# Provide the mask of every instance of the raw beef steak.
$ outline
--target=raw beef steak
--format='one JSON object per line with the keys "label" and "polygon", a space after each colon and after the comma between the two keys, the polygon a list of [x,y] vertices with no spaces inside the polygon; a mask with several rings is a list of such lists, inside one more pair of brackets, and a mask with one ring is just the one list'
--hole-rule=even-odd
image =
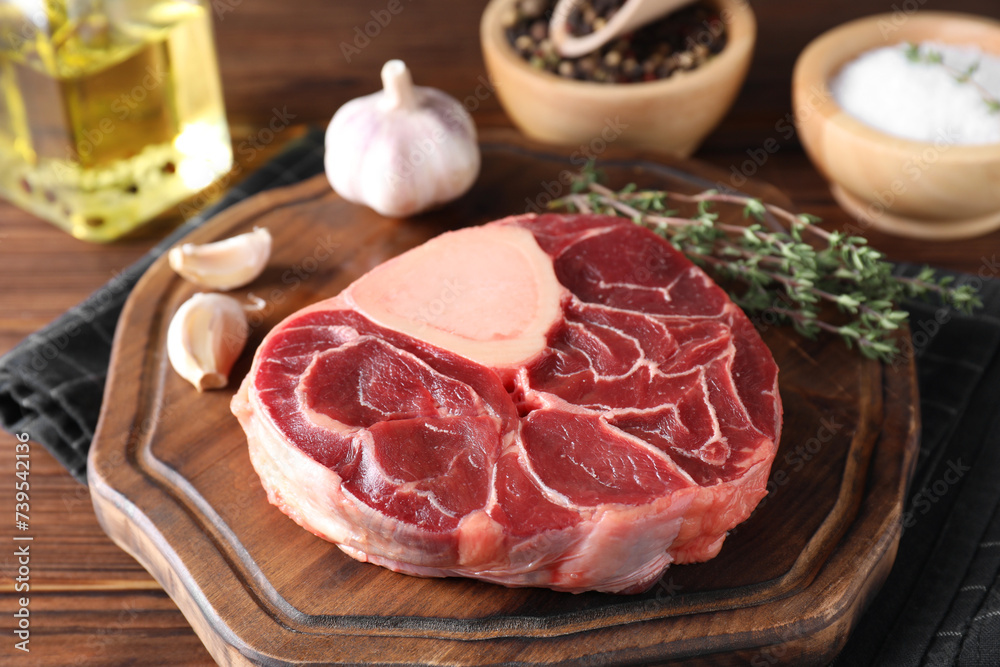
{"label": "raw beef steak", "polygon": [[650,586],[669,564],[702,561],[717,555],[727,531],[747,518],[763,495],[781,427],[776,363],[742,311],[701,271],[658,236],[621,218],[587,215],[518,216],[443,235],[374,269],[336,296],[291,315],[266,336],[231,407],[248,435],[251,459],[272,502],[296,522],[358,559],[417,576],[468,576],[512,586],[542,586],[564,591],[640,592]]}

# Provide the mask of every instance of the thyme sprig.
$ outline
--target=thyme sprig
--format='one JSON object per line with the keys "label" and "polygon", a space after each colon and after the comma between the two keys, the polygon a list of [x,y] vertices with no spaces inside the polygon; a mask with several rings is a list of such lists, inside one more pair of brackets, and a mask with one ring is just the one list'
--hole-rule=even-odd
{"label": "thyme sprig", "polygon": [[941,52],[933,49],[921,49],[920,45],[914,42],[909,42],[905,48],[904,53],[910,62],[939,66],[947,72],[959,83],[972,85],[976,89],[987,108],[991,113],[1000,113],[1000,101],[987,89],[973,78],[981,64],[977,61],[972,63],[964,70],[959,69],[945,63]]}
{"label": "thyme sprig", "polygon": [[[865,356],[889,361],[899,352],[893,334],[907,318],[907,313],[895,306],[902,299],[936,294],[942,303],[967,313],[982,303],[971,286],[954,286],[951,277],[937,277],[934,271],[926,267],[913,277],[895,276],[884,255],[868,245],[865,238],[822,229],[814,224],[820,220],[808,214],[797,214],[751,196],[709,190],[693,195],[661,190],[639,190],[633,183],[616,192],[600,183],[599,174],[590,163],[575,177],[571,194],[548,204],[551,209],[625,216],[657,233],[727,286],[733,300],[750,313],[770,312],[810,339],[823,330],[839,335],[849,347],[856,346]],[[735,224],[720,221],[715,205],[739,206],[749,224]],[[695,204],[696,212],[690,217],[681,217],[669,204]],[[822,317],[824,303],[833,304],[843,315],[830,321]],[[771,228],[763,225],[771,215]]]}

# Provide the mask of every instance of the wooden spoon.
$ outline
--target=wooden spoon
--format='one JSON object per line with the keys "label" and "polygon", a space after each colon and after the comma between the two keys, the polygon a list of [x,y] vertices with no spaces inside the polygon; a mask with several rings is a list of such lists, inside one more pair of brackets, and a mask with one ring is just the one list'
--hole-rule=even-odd
{"label": "wooden spoon", "polygon": [[579,5],[582,0],[559,0],[553,11],[549,26],[549,35],[561,56],[568,58],[579,57],[595,51],[614,38],[643,26],[684,6],[693,2],[693,0],[627,0],[622,6],[603,27],[585,36],[575,37],[569,33],[568,19],[573,9]]}

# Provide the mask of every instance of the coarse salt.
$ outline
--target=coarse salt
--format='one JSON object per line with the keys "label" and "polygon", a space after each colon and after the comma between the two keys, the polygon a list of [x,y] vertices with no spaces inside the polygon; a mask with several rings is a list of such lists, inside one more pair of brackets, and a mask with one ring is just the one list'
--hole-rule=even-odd
{"label": "coarse salt", "polygon": [[[1000,114],[991,110],[981,91],[973,82],[985,89],[994,100],[1000,95],[1000,57],[984,53],[975,47],[964,47],[925,41],[919,45],[919,54],[939,53],[944,63],[915,62],[907,57],[908,46],[904,44],[871,50],[844,66],[830,82],[831,91],[838,104],[848,113],[863,122],[888,134],[918,141],[953,144],[986,144],[1000,142]],[[962,72],[979,63],[971,81],[962,82],[956,79],[955,71]]]}

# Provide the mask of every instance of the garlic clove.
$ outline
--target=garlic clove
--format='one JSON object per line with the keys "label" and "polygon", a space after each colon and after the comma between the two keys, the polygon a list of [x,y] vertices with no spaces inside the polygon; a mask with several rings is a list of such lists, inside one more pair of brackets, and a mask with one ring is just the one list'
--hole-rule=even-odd
{"label": "garlic clove", "polygon": [[260,275],[266,266],[271,253],[272,239],[267,228],[256,228],[249,232],[216,242],[198,245],[187,243],[171,249],[167,255],[171,268],[189,281],[203,287],[224,290],[234,289],[246,285]]}
{"label": "garlic clove", "polygon": [[236,299],[225,295],[212,293],[198,293],[183,303],[174,315],[168,328],[167,337],[167,349],[169,361],[176,372],[196,387],[199,392],[226,386],[229,372],[245,346],[250,331],[244,309]]}

